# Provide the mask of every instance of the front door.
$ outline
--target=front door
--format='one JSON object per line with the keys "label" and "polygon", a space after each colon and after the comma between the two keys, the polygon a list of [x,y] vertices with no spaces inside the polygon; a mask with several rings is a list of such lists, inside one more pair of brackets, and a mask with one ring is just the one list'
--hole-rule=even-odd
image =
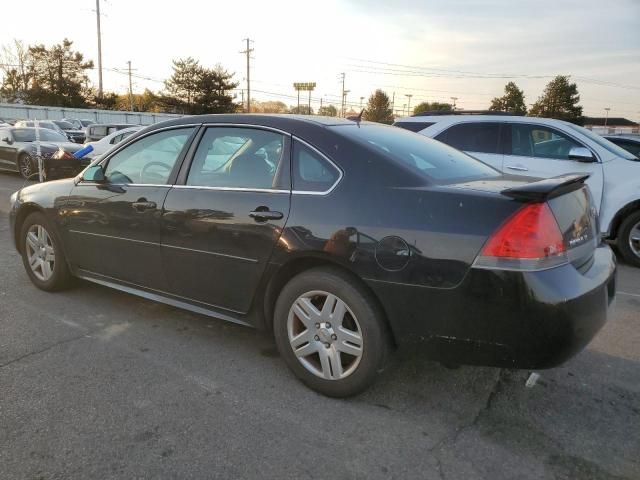
{"label": "front door", "polygon": [[589,173],[590,175],[586,182],[590,189],[595,205],[599,208],[601,204],[604,180],[601,162],[586,163],[569,159],[569,151],[574,147],[585,147],[585,146],[562,132],[545,126],[517,123],[505,124],[503,131],[505,155],[504,160],[504,173],[542,178],[547,178],[569,173]]}
{"label": "front door", "polygon": [[167,195],[163,214],[162,237],[162,256],[170,293],[188,300],[239,313],[247,312],[275,244],[279,239],[288,215],[290,202],[289,151],[289,136],[259,127],[207,127],[194,155],[183,185],[175,185]]}
{"label": "front door", "polygon": [[194,128],[184,127],[151,133],[122,148],[102,162],[105,171],[106,181],[102,183],[79,182],[72,192],[68,201],[69,223],[68,231],[70,246],[69,253],[72,263],[84,272],[153,289],[163,290],[166,286],[161,265],[160,250],[160,229],[162,206],[181,159],[187,147]]}

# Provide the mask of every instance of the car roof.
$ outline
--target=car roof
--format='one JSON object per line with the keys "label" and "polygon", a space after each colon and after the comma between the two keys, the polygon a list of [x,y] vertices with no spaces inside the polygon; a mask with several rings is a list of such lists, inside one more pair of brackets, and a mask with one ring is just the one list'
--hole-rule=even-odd
{"label": "car roof", "polygon": [[456,115],[443,115],[421,116],[410,116],[397,119],[394,123],[428,123],[432,124],[439,123],[452,123],[475,122],[497,122],[504,123],[509,122],[532,123],[547,125],[567,124],[567,121],[549,118],[512,115],[493,115],[489,114],[477,115],[470,115],[458,114]]}

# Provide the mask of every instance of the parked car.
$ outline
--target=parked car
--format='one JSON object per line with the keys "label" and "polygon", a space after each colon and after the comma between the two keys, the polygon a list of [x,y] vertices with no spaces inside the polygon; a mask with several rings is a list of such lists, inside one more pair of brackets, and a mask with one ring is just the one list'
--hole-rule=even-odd
{"label": "parked car", "polygon": [[91,120],[81,119],[68,118],[64,118],[61,120],[71,123],[75,129],[80,130],[84,130],[90,125],[97,123]]}
{"label": "parked car", "polygon": [[110,124],[95,124],[89,125],[86,129],[86,142],[92,142],[97,141],[107,136],[116,131],[135,126],[137,126],[132,124]]}
{"label": "parked car", "polygon": [[621,134],[619,135],[604,135],[604,138],[624,149],[636,157],[640,158],[640,135],[626,134],[628,135]]}
{"label": "parked car", "polygon": [[3,124],[7,124],[11,126],[12,126],[15,124],[16,120],[14,119],[4,118],[0,118],[0,123]]}
{"label": "parked car", "polygon": [[93,151],[91,154],[93,157],[98,156],[103,154],[128,137],[144,127],[139,126],[135,126],[115,131],[99,140],[94,142],[88,142],[87,145],[91,145],[93,147]]}
{"label": "parked car", "polygon": [[461,114],[421,115],[399,119],[394,125],[418,132],[464,151],[503,172],[535,177],[549,177],[569,173],[582,173],[590,175],[586,182],[591,190],[595,207],[599,210],[600,228],[606,238],[616,242],[617,247],[627,262],[640,268],[640,162],[636,156],[585,128],[563,121],[552,119],[503,115],[469,115]]}
{"label": "parked car", "polygon": [[369,385],[384,365],[391,346],[422,345],[435,359],[516,368],[543,368],[558,365],[581,350],[604,324],[615,293],[615,257],[599,236],[596,213],[582,175],[566,175],[542,181],[505,175],[455,149],[400,128],[336,118],[257,115],[211,115],[181,118],[153,125],[125,140],[76,178],[23,188],[11,196],[10,225],[30,280],[44,291],[64,288],[74,276],[206,315],[271,330],[284,361],[306,385],[329,396],[353,395]]}
{"label": "parked car", "polygon": [[[32,179],[38,175],[37,150],[35,145],[36,137],[36,129],[32,127],[0,127],[0,169],[18,172],[26,179]],[[39,130],[41,154],[44,162],[45,177],[49,179],[72,177],[78,174],[88,163],[87,159],[63,158],[52,158],[53,155],[62,150],[71,154],[81,149],[81,145],[70,143],[67,137],[53,130],[43,128]]]}
{"label": "parked car", "polygon": [[84,130],[77,129],[70,123],[65,121],[59,120],[52,121],[59,127],[72,142],[77,143],[84,143],[86,136]]}

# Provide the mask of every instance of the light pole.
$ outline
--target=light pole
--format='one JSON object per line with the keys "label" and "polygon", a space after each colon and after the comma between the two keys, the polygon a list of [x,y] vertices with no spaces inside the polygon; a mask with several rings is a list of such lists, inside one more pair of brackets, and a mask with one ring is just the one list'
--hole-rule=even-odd
{"label": "light pole", "polygon": [[360,99],[360,109],[362,109],[363,101],[365,97],[363,96],[361,96]]}
{"label": "light pole", "polygon": [[100,7],[100,0],[96,0],[97,29],[98,51],[98,77],[99,79],[98,96],[102,100],[103,90],[102,62],[101,34],[101,30]]}
{"label": "light pole", "polygon": [[452,108],[454,112],[456,109],[456,102],[458,99],[458,97],[450,97],[450,98],[452,101]]}
{"label": "light pole", "polygon": [[410,106],[412,94],[406,94],[404,95],[408,98],[407,109],[407,115],[410,115]]}
{"label": "light pole", "polygon": [[607,126],[609,113],[610,109],[610,107],[607,107],[603,109],[607,112],[606,113],[604,124],[605,128]]}

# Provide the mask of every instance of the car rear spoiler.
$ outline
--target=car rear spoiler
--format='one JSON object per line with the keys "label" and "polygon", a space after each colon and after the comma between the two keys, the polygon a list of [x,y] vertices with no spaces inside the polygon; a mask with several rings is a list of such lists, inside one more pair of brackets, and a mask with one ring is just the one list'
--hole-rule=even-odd
{"label": "car rear spoiler", "polygon": [[580,189],[590,174],[566,174],[542,180],[525,184],[524,185],[503,190],[501,194],[518,200],[527,201],[536,201],[541,202]]}

